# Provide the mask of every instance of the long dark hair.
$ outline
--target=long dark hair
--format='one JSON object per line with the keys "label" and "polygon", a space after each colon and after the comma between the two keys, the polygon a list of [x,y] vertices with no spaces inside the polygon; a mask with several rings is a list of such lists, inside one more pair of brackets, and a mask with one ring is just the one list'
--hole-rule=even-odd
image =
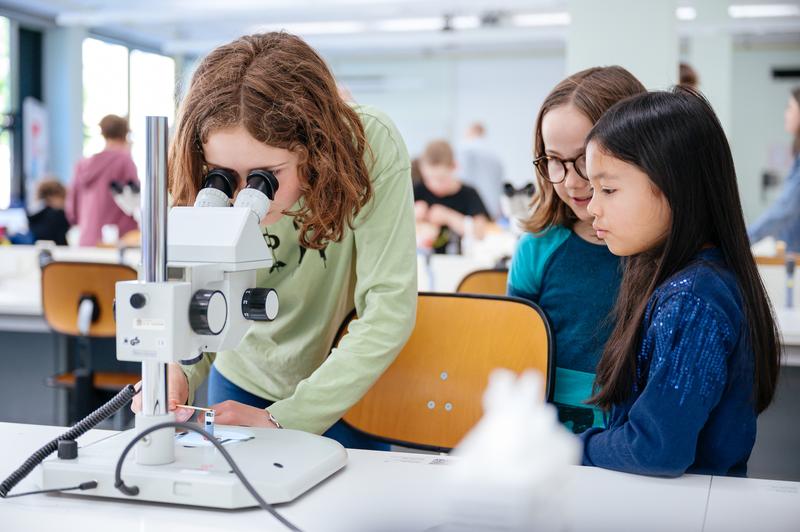
{"label": "long dark hair", "polygon": [[666,239],[655,249],[631,257],[627,260],[619,295],[614,310],[616,322],[598,365],[595,383],[596,394],[589,400],[605,409],[628,399],[635,383],[637,351],[641,339],[643,318],[649,298],[657,287],[688,264],[706,244],[716,246],[735,275],[741,294],[751,347],[755,355],[755,368],[753,398],[757,412],[764,410],[771,401],[775,390],[780,359],[779,338],[772,314],[772,309],[749,247],[731,152],[723,130],[709,103],[698,92],[677,86],[672,92],[655,92],[634,96],[615,105],[599,120],[587,137],[587,142],[595,142],[601,151],[641,169],[664,195],[671,209],[672,223]]}

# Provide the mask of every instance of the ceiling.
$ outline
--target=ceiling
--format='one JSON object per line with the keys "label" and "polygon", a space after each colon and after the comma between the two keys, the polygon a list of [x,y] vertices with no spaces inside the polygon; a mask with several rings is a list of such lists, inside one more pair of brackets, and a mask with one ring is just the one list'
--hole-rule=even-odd
{"label": "ceiling", "polygon": [[[302,35],[314,46],[327,54],[363,54],[435,51],[439,50],[482,51],[560,47],[564,45],[569,22],[568,0],[224,0],[17,0],[0,2],[0,7],[63,26],[85,26],[98,33],[117,37],[173,55],[199,55],[242,34],[281,28]],[[728,17],[710,24],[699,15],[706,0],[678,1],[678,32],[682,36],[711,31],[728,31],[739,40],[757,41],[800,42],[800,1],[772,0],[732,0],[729,5],[755,5],[757,9],[780,3],[784,7],[765,16],[738,18]]]}

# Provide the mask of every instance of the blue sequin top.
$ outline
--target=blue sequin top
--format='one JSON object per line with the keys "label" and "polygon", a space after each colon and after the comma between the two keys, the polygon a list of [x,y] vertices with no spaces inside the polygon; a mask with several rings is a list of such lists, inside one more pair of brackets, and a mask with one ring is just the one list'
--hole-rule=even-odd
{"label": "blue sequin top", "polygon": [[737,283],[733,274],[727,267],[719,250],[714,248],[701,251],[689,265],[658,287],[649,300],[642,326],[642,338],[637,358],[637,381],[628,402],[612,407],[606,428],[592,428],[580,435],[584,443],[583,463],[626,472],[659,476],[678,476],[686,472],[721,475],[746,475],[746,465],[756,437],[756,414],[753,400],[754,354],[747,338],[747,326]]}

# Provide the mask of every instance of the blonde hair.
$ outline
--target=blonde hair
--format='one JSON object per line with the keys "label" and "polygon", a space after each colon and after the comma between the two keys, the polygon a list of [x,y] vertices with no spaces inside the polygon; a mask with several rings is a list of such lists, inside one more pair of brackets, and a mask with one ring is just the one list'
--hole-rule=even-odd
{"label": "blonde hair", "polygon": [[455,159],[453,151],[449,143],[444,140],[435,140],[429,143],[428,143],[419,161],[431,166],[453,166],[455,163]]}
{"label": "blonde hair", "polygon": [[298,155],[298,173],[303,201],[297,210],[284,213],[295,217],[299,230],[300,245],[319,250],[332,241],[339,241],[358,213],[371,198],[373,192],[369,173],[364,158],[368,148],[365,133],[358,114],[338,96],[335,80],[321,57],[299,37],[281,32],[245,36],[219,47],[205,57],[195,72],[178,114],[176,133],[170,148],[169,160],[170,190],[178,206],[193,203],[206,172],[202,145],[213,131],[241,125],[257,140],[271,146],[289,150]]}

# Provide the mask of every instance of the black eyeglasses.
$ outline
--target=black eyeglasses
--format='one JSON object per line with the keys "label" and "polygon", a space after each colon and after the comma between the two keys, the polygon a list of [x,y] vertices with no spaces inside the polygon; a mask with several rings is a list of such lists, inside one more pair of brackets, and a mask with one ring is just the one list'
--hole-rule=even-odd
{"label": "black eyeglasses", "polygon": [[572,159],[561,159],[555,156],[545,155],[535,158],[533,164],[542,176],[553,184],[557,184],[562,182],[566,179],[567,171],[566,163],[571,163],[577,175],[585,180],[588,180],[586,169],[586,165],[585,154],[582,154],[577,157]]}

